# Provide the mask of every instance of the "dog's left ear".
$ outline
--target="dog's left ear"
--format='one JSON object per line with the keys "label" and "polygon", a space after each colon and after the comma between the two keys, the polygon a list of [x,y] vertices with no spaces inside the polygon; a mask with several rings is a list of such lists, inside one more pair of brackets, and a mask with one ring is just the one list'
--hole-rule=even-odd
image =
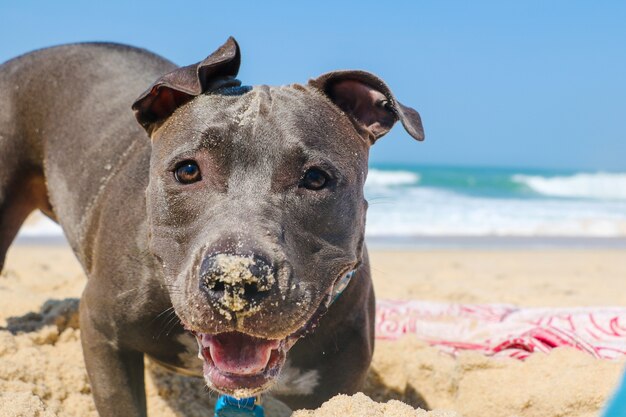
{"label": "dog's left ear", "polygon": [[241,84],[235,78],[238,72],[241,60],[239,47],[234,38],[230,37],[224,44],[204,60],[195,64],[179,68],[161,77],[140,96],[133,104],[132,108],[139,123],[145,128],[149,135],[181,106],[197,96],[220,87]]}
{"label": "dog's left ear", "polygon": [[398,119],[402,123],[406,131],[414,138],[420,141],[424,140],[424,132],[420,116],[417,111],[398,102],[386,84],[380,79],[371,73],[353,70],[355,71],[337,71],[328,73],[309,81],[309,85],[322,91],[336,105],[348,115],[359,133],[363,136],[372,144],[389,131]]}

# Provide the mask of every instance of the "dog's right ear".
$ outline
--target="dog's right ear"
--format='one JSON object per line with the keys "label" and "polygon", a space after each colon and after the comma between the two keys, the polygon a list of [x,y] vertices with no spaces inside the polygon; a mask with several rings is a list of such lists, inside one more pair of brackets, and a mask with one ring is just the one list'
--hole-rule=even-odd
{"label": "dog's right ear", "polygon": [[179,107],[201,94],[219,87],[241,84],[235,78],[238,72],[241,60],[239,47],[234,38],[230,37],[222,46],[201,62],[191,65],[179,68],[161,77],[138,98],[132,106],[138,121],[150,135]]}

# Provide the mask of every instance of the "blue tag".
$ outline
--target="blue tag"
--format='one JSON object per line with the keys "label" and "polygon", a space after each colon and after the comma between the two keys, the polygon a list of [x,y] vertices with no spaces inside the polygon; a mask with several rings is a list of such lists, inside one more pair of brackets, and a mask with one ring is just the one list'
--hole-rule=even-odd
{"label": "blue tag", "polygon": [[333,289],[333,293],[331,295],[330,301],[327,306],[329,306],[337,300],[342,293],[347,287],[357,270],[352,270],[342,276],[335,285]]}
{"label": "blue tag", "polygon": [[238,399],[225,395],[220,395],[216,403],[214,417],[264,417],[264,411],[261,405],[256,404],[256,397]]}

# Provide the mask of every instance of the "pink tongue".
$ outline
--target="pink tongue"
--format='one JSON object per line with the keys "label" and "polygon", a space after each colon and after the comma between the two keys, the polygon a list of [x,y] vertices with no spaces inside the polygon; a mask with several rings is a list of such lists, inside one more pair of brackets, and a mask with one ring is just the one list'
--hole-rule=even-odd
{"label": "pink tongue", "polygon": [[213,336],[203,335],[203,345],[209,347],[211,358],[215,366],[222,372],[240,375],[252,375],[261,373],[266,367],[270,359],[272,350],[279,347],[280,341],[276,340],[269,340],[257,338],[236,332],[230,332]]}

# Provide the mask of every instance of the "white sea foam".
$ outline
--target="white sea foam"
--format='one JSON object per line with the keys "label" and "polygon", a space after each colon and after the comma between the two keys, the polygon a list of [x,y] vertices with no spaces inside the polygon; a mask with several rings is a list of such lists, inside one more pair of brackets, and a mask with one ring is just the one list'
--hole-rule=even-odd
{"label": "white sea foam", "polygon": [[513,176],[513,181],[527,186],[534,191],[547,196],[602,199],[613,199],[626,200],[626,173],[580,173],[569,176],[565,176],[549,177],[519,174]]}
{"label": "white sea foam", "polygon": [[444,236],[448,235],[461,236],[538,236],[615,237],[626,236],[626,201],[538,199],[524,199],[486,198],[464,195],[435,188],[417,187],[399,192],[368,193],[370,204],[368,212],[366,234],[370,236]]}
{"label": "white sea foam", "polygon": [[27,223],[23,225],[19,232],[19,236],[28,237],[50,237],[63,236],[63,231],[59,225],[48,218],[37,212]]}
{"label": "white sea foam", "polygon": [[419,174],[407,171],[387,171],[376,169],[370,169],[368,175],[366,182],[366,187],[386,187],[406,185],[413,185],[418,183],[420,179]]}

